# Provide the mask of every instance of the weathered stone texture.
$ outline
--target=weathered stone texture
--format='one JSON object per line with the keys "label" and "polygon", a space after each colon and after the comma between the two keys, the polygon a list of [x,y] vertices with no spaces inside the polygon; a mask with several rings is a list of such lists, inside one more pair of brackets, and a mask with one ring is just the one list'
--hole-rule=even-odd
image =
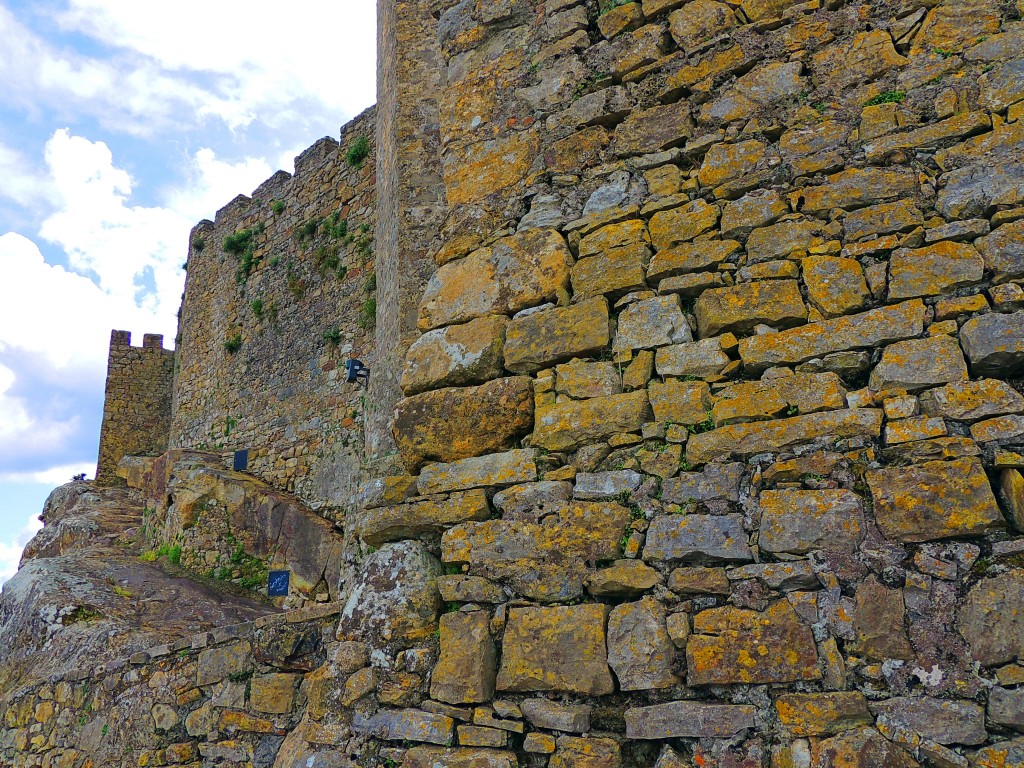
{"label": "weathered stone texture", "polygon": [[748,684],[775,683],[820,679],[821,675],[818,665],[818,655],[810,628],[802,623],[786,599],[774,602],[764,613],[728,607],[712,609],[696,614],[692,633],[687,644],[687,684],[695,685],[744,683]]}
{"label": "weathered stone texture", "polygon": [[510,610],[504,638],[501,664],[497,679],[497,689],[503,691],[560,691],[594,695],[609,694],[615,689],[607,661],[605,641],[606,606],[593,604],[570,607],[532,608],[519,608]]}
{"label": "weathered stone texture", "polygon": [[949,462],[928,462],[914,466],[869,471],[866,477],[871,490],[877,524],[887,536],[909,542],[922,541],[977,534],[1001,525],[1002,519],[990,484],[980,461],[968,458]]}
{"label": "weathered stone texture", "polygon": [[517,438],[529,431],[533,422],[533,402],[532,383],[528,377],[511,377],[494,381],[472,388],[448,388],[427,392],[404,399],[397,403],[393,425],[393,433],[403,458],[411,470],[428,461],[449,462],[510,448]]}

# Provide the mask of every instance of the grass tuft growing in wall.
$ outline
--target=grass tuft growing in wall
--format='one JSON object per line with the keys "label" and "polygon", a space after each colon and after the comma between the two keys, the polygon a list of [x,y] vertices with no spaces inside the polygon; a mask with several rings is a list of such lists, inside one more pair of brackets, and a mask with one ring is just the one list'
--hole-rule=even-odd
{"label": "grass tuft growing in wall", "polygon": [[370,145],[369,140],[366,135],[361,135],[352,143],[345,155],[346,162],[350,167],[357,168],[361,167],[364,161],[368,156],[370,152]]}
{"label": "grass tuft growing in wall", "polygon": [[242,338],[240,333],[236,333],[235,335],[227,339],[224,343],[225,351],[231,354],[238,352],[242,346]]}
{"label": "grass tuft growing in wall", "polygon": [[907,93],[897,90],[891,90],[882,93],[865,102],[865,106],[872,106],[890,103],[901,103],[905,98]]}

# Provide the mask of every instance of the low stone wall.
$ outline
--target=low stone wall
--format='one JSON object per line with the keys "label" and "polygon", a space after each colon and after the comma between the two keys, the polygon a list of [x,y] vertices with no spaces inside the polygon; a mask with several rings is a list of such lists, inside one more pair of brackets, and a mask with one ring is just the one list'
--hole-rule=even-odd
{"label": "low stone wall", "polygon": [[268,616],[251,623],[225,627],[91,669],[11,693],[5,701],[3,731],[0,735],[0,752],[4,765],[20,768],[31,766],[135,768],[150,766],[248,765],[268,768],[274,764],[286,734],[299,722],[306,707],[305,675],[324,661],[340,605],[330,604]]}

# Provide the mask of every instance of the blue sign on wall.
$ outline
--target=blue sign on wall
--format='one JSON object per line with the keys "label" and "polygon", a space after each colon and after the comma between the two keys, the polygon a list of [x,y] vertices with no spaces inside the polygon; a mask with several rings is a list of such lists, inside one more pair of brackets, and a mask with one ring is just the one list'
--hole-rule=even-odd
{"label": "blue sign on wall", "polygon": [[247,448],[242,450],[235,450],[233,457],[233,467],[234,471],[247,471],[248,457],[249,452]]}
{"label": "blue sign on wall", "polygon": [[268,596],[275,597],[283,597],[289,595],[290,572],[285,570],[279,571],[270,571],[268,577]]}

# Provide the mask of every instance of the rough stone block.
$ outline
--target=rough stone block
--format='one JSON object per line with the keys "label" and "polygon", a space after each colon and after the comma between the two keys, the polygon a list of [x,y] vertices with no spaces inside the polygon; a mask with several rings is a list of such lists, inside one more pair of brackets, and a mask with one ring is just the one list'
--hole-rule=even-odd
{"label": "rough stone block", "polygon": [[638,301],[629,305],[619,314],[617,330],[612,351],[639,349],[646,349],[692,341],[692,332],[682,312],[680,298],[676,295],[666,295]]}
{"label": "rough stone block", "polygon": [[472,520],[487,520],[491,515],[485,492],[481,489],[475,489],[467,492],[451,494],[447,499],[424,499],[390,507],[382,507],[363,511],[356,519],[356,532],[370,546],[379,547],[384,543],[442,531],[446,527]]}
{"label": "rough stone block", "polygon": [[963,536],[977,535],[1002,524],[1002,517],[983,466],[975,457],[946,462],[935,461],[911,466],[868,471],[866,478],[871,490],[878,525],[886,536],[908,542],[916,542]]}
{"label": "rough stone block", "polygon": [[991,578],[982,579],[969,590],[958,616],[959,631],[971,647],[973,658],[985,666],[997,666],[1024,658],[1024,570],[1018,568]]}
{"label": "rough stone block", "polygon": [[529,431],[533,423],[533,383],[529,377],[512,377],[492,381],[476,387],[462,388],[447,388],[424,393],[400,400],[396,405],[392,431],[403,459],[411,471],[428,461],[449,462],[483,454],[500,452],[512,447],[516,440]]}
{"label": "rough stone block", "polygon": [[760,495],[761,521],[758,543],[762,551],[778,554],[805,554],[813,550],[855,551],[863,538],[865,527],[862,501],[855,493],[845,490],[775,490],[766,490]]}
{"label": "rough stone block", "polygon": [[691,502],[704,502],[718,500],[726,500],[734,503],[739,501],[740,485],[745,465],[738,463],[722,464],[714,463],[706,466],[702,472],[683,472],[674,478],[666,479],[662,486],[662,500],[668,503],[683,504]]}
{"label": "rough stone block", "polygon": [[899,249],[893,252],[889,261],[889,300],[894,301],[942,294],[980,281],[983,276],[985,265],[982,255],[971,245],[950,241],[943,241],[918,249]]}
{"label": "rough stone block", "polygon": [[353,728],[356,732],[381,739],[395,741],[412,741],[443,745],[451,742],[454,738],[454,719],[445,716],[434,714],[415,709],[381,710],[368,717],[357,711],[353,715]]}
{"label": "rough stone block", "polygon": [[720,516],[689,514],[685,515],[661,515],[652,521],[648,530],[644,558],[655,561],[681,561],[707,560],[725,562],[742,562],[754,560],[748,542],[748,536],[743,527],[742,515],[724,515]]}
{"label": "rough stone block", "polygon": [[497,690],[518,692],[537,691],[557,691],[597,696],[613,693],[614,685],[607,663],[605,636],[607,606],[596,604],[545,608],[515,608],[510,610],[504,636],[502,658],[497,681]]}
{"label": "rough stone block", "polygon": [[999,416],[1024,413],[1024,398],[1009,385],[996,379],[981,379],[976,381],[960,381],[926,391],[920,395],[921,408],[925,414],[951,420],[970,423]]}
{"label": "rough stone block", "polygon": [[956,744],[977,745],[983,743],[987,737],[984,708],[971,701],[961,700],[944,700],[926,696],[902,696],[871,704],[871,711],[889,727],[908,730],[918,734],[922,737],[943,745]]}
{"label": "rough stone block", "polygon": [[885,348],[880,361],[871,373],[869,385],[875,391],[883,392],[904,390],[913,393],[923,389],[968,379],[967,365],[956,338],[942,335],[923,339],[913,339],[895,343]]}
{"label": "rough stone block", "polygon": [[593,256],[581,258],[575,263],[572,269],[571,280],[574,294],[578,299],[608,294],[616,297],[628,292],[646,289],[645,268],[651,256],[650,249],[644,244],[636,243],[610,249]]}
{"label": "rough stone block", "polygon": [[859,262],[853,259],[828,256],[811,256],[801,260],[803,277],[811,304],[827,319],[853,313],[863,308],[870,295],[863,271]]}
{"label": "rough stone block", "polygon": [[656,352],[655,367],[659,376],[695,376],[705,378],[717,377],[730,362],[729,356],[724,352],[720,338],[711,338],[689,343],[680,344],[659,348]]}
{"label": "rough stone block", "polygon": [[730,287],[711,289],[703,292],[695,303],[694,307],[700,338],[712,337],[727,331],[740,333],[752,330],[757,325],[766,324],[779,329],[787,328],[804,323],[808,314],[796,280],[766,280],[739,284]]}
{"label": "rough stone block", "polygon": [[867,705],[867,701],[861,692],[836,692],[834,693],[793,693],[779,696],[775,704],[780,721],[793,736],[831,736],[859,726],[873,724],[873,719]]}
{"label": "rough stone block", "polygon": [[777,365],[791,365],[836,352],[870,348],[920,336],[924,330],[925,306],[919,299],[808,325],[772,334],[764,334],[740,340],[739,352],[745,367],[756,373]]}
{"label": "rough stone block", "polygon": [[653,282],[668,277],[714,269],[739,251],[740,243],[734,240],[707,240],[694,243],[681,243],[659,250],[651,260],[648,269],[648,279]]}
{"label": "rough stone block", "polygon": [[699,613],[694,617],[693,633],[687,643],[687,685],[761,684],[821,679],[816,646],[810,627],[802,623],[787,599],[773,602],[764,612],[727,607],[710,609]]}
{"label": "rough stone block", "polygon": [[[452,612],[440,618],[440,656],[431,676],[430,694],[432,698],[451,704],[483,703],[492,700],[495,691],[496,659],[495,646],[490,634],[490,616],[488,611]],[[474,746],[502,746],[492,744]]]}
{"label": "rough stone block", "polygon": [[506,369],[518,373],[528,373],[576,357],[584,357],[598,353],[610,343],[609,315],[607,299],[599,297],[564,308],[558,307],[527,314],[512,320],[507,329],[504,352]]}
{"label": "rough stone block", "polygon": [[539,410],[532,442],[533,447],[556,451],[571,450],[586,443],[598,441],[612,434],[639,431],[649,418],[650,408],[646,390],[640,390],[628,393],[558,404]]}
{"label": "rough stone block", "polygon": [[432,276],[424,292],[419,311],[419,329],[425,331],[442,326],[465,322],[484,315],[509,314],[556,299],[559,291],[568,287],[573,258],[562,236],[553,230],[530,229],[498,241],[493,246],[475,251],[464,258],[444,265]]}
{"label": "rough stone block", "polygon": [[652,381],[648,389],[649,397],[656,421],[684,425],[695,424],[705,421],[712,402],[709,385],[705,382],[681,381],[677,379],[667,379],[663,381]]}
{"label": "rough stone block", "polygon": [[607,632],[608,662],[614,671],[621,691],[657,689],[670,687],[680,682],[672,670],[675,650],[666,627],[665,608],[655,600],[646,599],[637,602],[621,604],[612,609],[609,615]]}
{"label": "rough stone block", "polygon": [[744,458],[758,453],[775,452],[825,436],[835,436],[839,438],[862,437],[880,438],[883,414],[881,410],[864,408],[832,411],[769,421],[734,424],[692,436],[687,443],[687,459],[693,465],[731,457]]}
{"label": "rough stone block", "polygon": [[504,486],[533,482],[538,478],[534,451],[530,449],[519,449],[502,453],[464,459],[455,462],[427,464],[422,470],[417,482],[420,495],[440,494],[483,487]]}
{"label": "rough stone block", "polygon": [[1009,314],[988,314],[972,318],[963,325],[960,331],[960,340],[970,365],[971,373],[976,376],[989,376],[1005,378],[1017,375],[1024,372],[1024,312]]}
{"label": "rough stone block", "polygon": [[429,331],[418,338],[408,350],[401,382],[402,391],[408,396],[432,389],[476,384],[503,376],[503,349],[508,318],[498,315],[490,315],[473,320],[467,323]]}
{"label": "rough stone block", "polygon": [[744,731],[755,727],[755,707],[747,705],[729,705],[690,701],[675,701],[663,704],[627,709],[625,713],[627,738],[659,740],[673,738],[709,738],[728,739],[741,735]]}

